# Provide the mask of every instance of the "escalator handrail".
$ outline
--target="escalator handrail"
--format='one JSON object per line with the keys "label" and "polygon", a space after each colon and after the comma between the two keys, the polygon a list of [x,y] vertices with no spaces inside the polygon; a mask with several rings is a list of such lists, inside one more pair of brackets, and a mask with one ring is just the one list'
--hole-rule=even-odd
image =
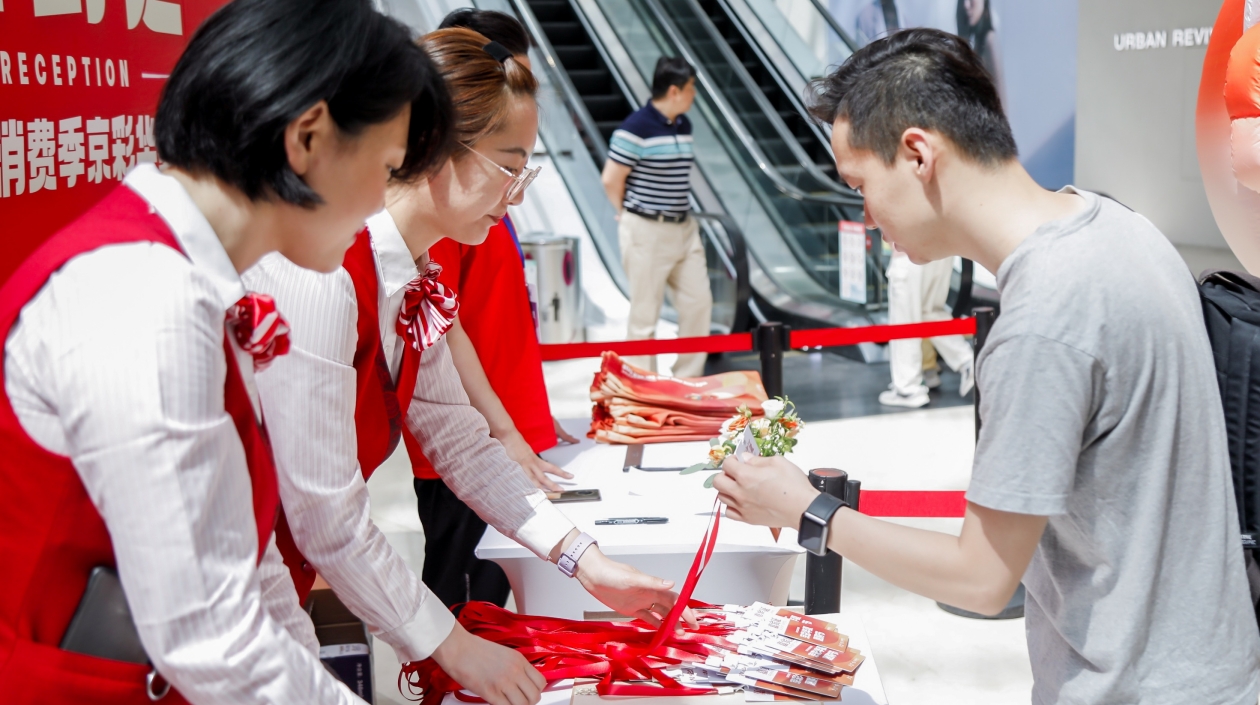
{"label": "escalator handrail", "polygon": [[654,17],[657,23],[668,36],[675,49],[696,71],[697,82],[705,86],[709,97],[722,115],[732,132],[753,157],[758,167],[771,181],[780,192],[794,200],[848,206],[863,206],[862,197],[839,194],[818,195],[807,193],[789,182],[772,166],[762,150],[715,86],[706,69],[697,61],[695,56],[657,0],[642,0]]}
{"label": "escalator handrail", "polygon": [[[697,0],[685,0],[696,15],[712,41],[744,87],[796,159],[809,175],[829,191],[851,196],[852,190],[840,184],[821,171],[816,164],[801,148],[798,138],[792,133],[738,58]],[[764,63],[764,55],[742,28],[742,22],[731,12],[727,11],[727,15]],[[771,67],[766,68],[774,74],[778,73]],[[813,119],[807,116],[806,120],[812,123]],[[803,107],[794,103],[798,110]],[[776,74],[775,81],[780,82]]]}
{"label": "escalator handrail", "polygon": [[728,259],[727,263],[734,269],[733,273],[736,285],[736,299],[731,332],[742,332],[749,329],[749,318],[751,311],[749,304],[751,297],[751,284],[747,245],[742,231],[731,217],[723,213],[701,212],[693,212],[694,216],[701,220],[709,220],[718,222],[726,233],[730,246],[730,251],[726,252],[721,242],[716,242],[718,252]]}
{"label": "escalator handrail", "polygon": [[607,156],[607,147],[598,128],[556,54],[555,50],[526,0],[509,0],[524,23],[535,43],[535,47],[542,55],[550,78],[559,88],[565,103],[576,118],[582,132],[586,133],[588,140],[596,151],[598,163],[601,167]]}
{"label": "escalator handrail", "polygon": [[818,12],[824,19],[830,27],[841,39],[847,46],[851,52],[856,52],[859,48],[855,42],[842,27],[830,12],[826,9],[821,0],[809,0]]}
{"label": "escalator handrail", "polygon": [[[753,50],[770,72],[776,82],[798,112],[805,116],[810,130],[823,146],[827,153],[831,153],[830,131],[811,116],[803,101],[803,92],[810,79],[802,74],[798,66],[783,52],[782,60],[790,64],[802,86],[799,90],[791,84],[791,78],[780,64],[774,60],[754,30],[745,19],[747,13],[752,15],[760,23],[763,31],[767,30],[764,21],[750,5],[748,0],[717,0]],[[772,36],[765,41],[778,43]],[[735,3],[739,3],[740,8],[735,8]],[[846,188],[848,184],[839,184]]]}

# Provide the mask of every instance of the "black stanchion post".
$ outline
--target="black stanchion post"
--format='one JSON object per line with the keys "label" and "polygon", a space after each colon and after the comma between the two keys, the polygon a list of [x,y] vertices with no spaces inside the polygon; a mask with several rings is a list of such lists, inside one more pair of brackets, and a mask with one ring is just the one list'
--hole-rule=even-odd
{"label": "black stanchion post", "polygon": [[768,321],[759,325],[754,332],[754,346],[760,355],[762,383],[769,398],[784,396],[782,365],[784,351],[789,348],[790,328],[778,321]]}
{"label": "black stanchion post", "polygon": [[[996,319],[996,311],[991,307],[980,307],[973,310],[976,324],[973,351],[973,375],[977,368],[978,359],[984,344]],[[980,408],[980,391],[978,383],[974,389],[974,404],[975,434],[978,442],[981,425]]]}
{"label": "black stanchion post", "polygon": [[[840,612],[842,565],[842,557],[834,552],[829,552],[824,556],[817,556],[811,553],[806,553],[806,570],[804,608],[806,614],[825,614]],[[809,479],[812,485],[820,491],[849,501],[850,492],[856,497],[856,492],[849,488],[857,482],[848,480],[847,472],[832,468],[820,468],[809,471]]]}

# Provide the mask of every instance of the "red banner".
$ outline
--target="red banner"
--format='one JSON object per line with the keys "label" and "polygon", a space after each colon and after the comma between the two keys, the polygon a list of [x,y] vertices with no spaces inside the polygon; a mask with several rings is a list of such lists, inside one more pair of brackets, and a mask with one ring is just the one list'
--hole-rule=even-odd
{"label": "red banner", "polygon": [[109,192],[133,165],[157,160],[152,121],[164,82],[197,26],[227,0],[0,0],[0,282],[38,245]]}

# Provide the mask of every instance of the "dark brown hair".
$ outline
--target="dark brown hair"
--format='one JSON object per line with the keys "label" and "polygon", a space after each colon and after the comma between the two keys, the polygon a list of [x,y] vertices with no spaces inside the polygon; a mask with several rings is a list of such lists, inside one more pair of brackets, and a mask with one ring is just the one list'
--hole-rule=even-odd
{"label": "dark brown hair", "polygon": [[277,199],[308,208],[320,204],[324,199],[291,170],[284,145],[286,126],[320,101],[325,101],[339,130],[349,137],[362,133],[368,127],[389,121],[410,105],[410,118],[406,157],[393,177],[404,181],[418,178],[447,162],[451,110],[444,84],[430,59],[414,45],[406,27],[374,10],[369,0],[236,0],[219,9],[198,28],[165,84],[157,110],[155,130],[159,155],[164,162],[189,170],[209,173],[240,190],[253,201]]}
{"label": "dark brown hair", "polygon": [[849,123],[849,142],[853,148],[871,151],[892,165],[905,130],[912,127],[939,132],[955,144],[962,153],[978,163],[991,166],[1017,158],[1017,148],[995,86],[976,52],[959,36],[934,29],[917,28],[895,32],[860,49],[829,76],[812,80],[807,89],[807,102],[811,116],[830,125],[840,118]]}
{"label": "dark brown hair", "polygon": [[526,29],[515,17],[499,11],[468,8],[462,8],[453,11],[446,16],[439,25],[439,29],[462,27],[473,30],[502,45],[514,55],[527,55],[529,50],[534,44]]}
{"label": "dark brown hair", "polygon": [[475,31],[461,28],[435,30],[417,40],[436,65],[446,84],[454,111],[453,133],[458,141],[471,144],[503,127],[513,97],[527,96],[533,98],[537,90],[537,80],[525,66],[511,57],[500,62],[483,48],[491,41]]}

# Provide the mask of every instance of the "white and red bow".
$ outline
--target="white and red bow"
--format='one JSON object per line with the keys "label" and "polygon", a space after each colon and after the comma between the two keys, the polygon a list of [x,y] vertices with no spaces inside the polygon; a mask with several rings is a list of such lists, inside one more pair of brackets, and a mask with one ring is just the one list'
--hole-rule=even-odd
{"label": "white and red bow", "polygon": [[458,310],[458,300],[454,291],[444,286],[438,279],[442,266],[429,260],[423,272],[406,285],[403,303],[396,326],[397,331],[415,350],[422,351],[434,345],[452,326]]}
{"label": "white and red bow", "polygon": [[290,328],[278,311],[273,298],[267,295],[250,292],[243,297],[228,311],[228,317],[234,337],[241,348],[253,357],[255,372],[261,372],[277,357],[288,353],[290,345],[289,334]]}

